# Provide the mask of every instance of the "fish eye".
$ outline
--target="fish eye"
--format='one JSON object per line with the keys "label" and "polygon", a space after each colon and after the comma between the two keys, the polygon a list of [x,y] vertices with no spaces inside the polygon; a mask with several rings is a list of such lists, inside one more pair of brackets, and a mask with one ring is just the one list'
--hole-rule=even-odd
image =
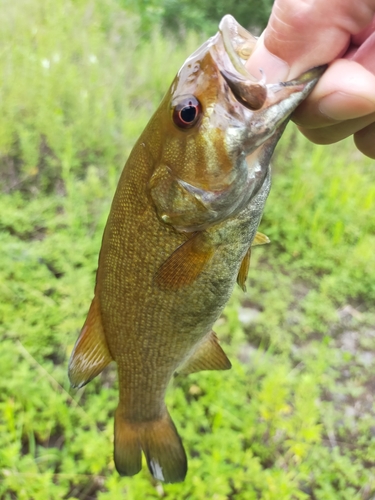
{"label": "fish eye", "polygon": [[176,125],[180,128],[184,128],[186,129],[190,128],[196,124],[202,112],[201,105],[199,101],[193,96],[189,96],[176,105],[173,110],[173,120]]}

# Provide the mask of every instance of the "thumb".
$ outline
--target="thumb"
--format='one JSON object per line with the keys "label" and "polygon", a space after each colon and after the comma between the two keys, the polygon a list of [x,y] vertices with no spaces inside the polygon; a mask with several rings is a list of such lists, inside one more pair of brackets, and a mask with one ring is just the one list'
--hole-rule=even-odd
{"label": "thumb", "polygon": [[268,26],[259,40],[254,52],[246,64],[247,69],[255,76],[259,78],[261,74],[258,69],[263,69],[268,81],[283,80],[293,78],[312,67],[331,62],[345,53],[350,43],[351,36],[358,33],[371,23],[375,10],[375,0],[323,0],[275,0]]}

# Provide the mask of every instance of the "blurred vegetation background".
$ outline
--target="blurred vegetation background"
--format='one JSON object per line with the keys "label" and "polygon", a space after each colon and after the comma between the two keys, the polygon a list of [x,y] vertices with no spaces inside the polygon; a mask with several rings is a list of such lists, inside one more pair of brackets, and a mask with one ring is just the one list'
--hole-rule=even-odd
{"label": "blurred vegetation background", "polygon": [[0,362],[3,374],[0,380],[0,499],[93,499],[106,500],[152,498],[186,499],[301,500],[369,500],[375,497],[375,431],[374,398],[375,332],[375,179],[374,162],[361,156],[349,141],[330,147],[312,146],[290,125],[273,160],[274,182],[260,229],[271,238],[271,245],[254,250],[246,295],[237,289],[215,328],[234,364],[226,374],[204,372],[174,381],[167,402],[189,454],[189,473],[184,484],[163,485],[152,480],[146,469],[134,478],[119,478],[113,463],[113,413],[117,403],[117,375],[113,365],[81,391],[71,391],[67,377],[67,360],[86,315],[92,294],[101,237],[118,177],[129,152],[185,58],[209,36],[215,33],[221,16],[230,12],[245,26],[259,32],[267,22],[272,1],[222,2],[186,0],[2,0],[0,35],[0,244]]}

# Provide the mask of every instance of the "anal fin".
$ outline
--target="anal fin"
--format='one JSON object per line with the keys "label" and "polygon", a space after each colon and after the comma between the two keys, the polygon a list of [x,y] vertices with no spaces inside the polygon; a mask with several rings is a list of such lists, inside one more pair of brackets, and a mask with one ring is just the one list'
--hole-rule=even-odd
{"label": "anal fin", "polygon": [[232,366],[230,361],[219,344],[216,334],[212,331],[211,331],[198,346],[191,356],[187,360],[177,371],[178,374],[186,375],[192,373],[205,370],[228,370]]}
{"label": "anal fin", "polygon": [[178,247],[164,263],[160,267],[154,279],[161,289],[176,290],[195,282],[203,270],[209,263],[215,252],[215,248],[208,245],[205,241],[204,233],[196,233],[188,240]]}
{"label": "anal fin", "polygon": [[112,361],[112,357],[109,352],[102,325],[98,298],[95,296],[91,304],[88,315],[77,341],[71,354],[68,374],[72,387],[82,387],[95,377]]}

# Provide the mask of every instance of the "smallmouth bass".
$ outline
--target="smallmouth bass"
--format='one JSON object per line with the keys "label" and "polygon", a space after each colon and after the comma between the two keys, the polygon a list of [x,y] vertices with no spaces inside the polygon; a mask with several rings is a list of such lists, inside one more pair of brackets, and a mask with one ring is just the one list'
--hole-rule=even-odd
{"label": "smallmouth bass", "polygon": [[134,147],[125,166],[116,191],[102,241],[94,295],[87,318],[72,353],[69,366],[69,375],[72,386],[81,387],[94,378],[113,360],[117,363],[119,382],[119,403],[115,415],[115,434],[114,457],[119,474],[130,476],[141,471],[143,450],[150,471],[156,479],[171,483],[185,480],[187,469],[187,458],[180,438],[167,410],[164,399],[168,384],[175,373],[186,374],[203,370],[227,370],[231,364],[211,329],[229,298],[236,281],[244,289],[252,245],[265,243],[269,240],[257,230],[270,187],[270,158],[292,112],[313,88],[324,68],[315,68],[292,81],[268,85],[264,79],[256,82],[242,66],[254,47],[255,39],[230,16],[225,16],[219,25],[219,31],[186,60],[163,100]]}

